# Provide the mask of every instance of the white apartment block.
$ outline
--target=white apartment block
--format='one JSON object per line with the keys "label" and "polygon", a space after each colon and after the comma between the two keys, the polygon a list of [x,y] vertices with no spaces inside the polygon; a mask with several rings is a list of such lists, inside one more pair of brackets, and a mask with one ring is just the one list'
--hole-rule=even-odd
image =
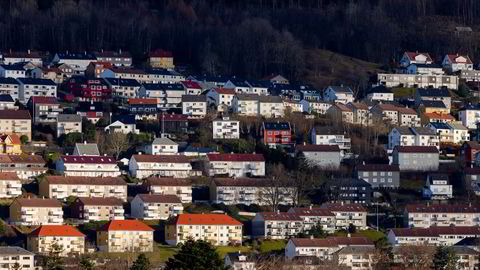
{"label": "white apartment block", "polygon": [[480,233],[480,228],[476,226],[474,227],[462,227],[451,226],[447,227],[414,228],[395,228],[390,230],[387,237],[389,242],[392,246],[411,245],[421,245],[444,246],[452,246],[466,238],[476,238]]}
{"label": "white apartment block", "polygon": [[437,88],[447,87],[449,89],[458,89],[458,83],[459,79],[457,76],[443,75],[433,75],[411,74],[391,74],[379,73],[377,76],[379,85],[380,84],[390,88],[395,87],[403,86],[404,87],[411,87],[426,88],[430,87]]}
{"label": "white apartment block", "polygon": [[343,85],[341,86],[329,86],[325,89],[323,93],[323,97],[325,101],[338,103],[345,104],[349,103],[354,101],[353,91],[348,87],[344,87]]}
{"label": "white apartment block", "polygon": [[358,229],[367,229],[367,211],[362,205],[358,204],[331,203],[326,203],[328,204],[324,204],[319,208],[328,210],[332,212],[335,216],[335,229],[347,229],[350,225],[350,224],[354,225]]}
{"label": "white apartment block", "polygon": [[258,106],[258,113],[262,116],[268,118],[272,118],[283,117],[285,112],[285,109],[283,101],[280,96],[266,96],[262,95],[257,98],[259,99]]}
{"label": "white apartment block", "polygon": [[150,155],[174,155],[178,153],[178,144],[168,138],[164,137],[165,138],[155,138],[152,144],[146,146],[145,152]]}
{"label": "white apartment block", "polygon": [[255,94],[236,94],[232,102],[232,106],[233,112],[239,115],[248,116],[257,116],[259,113],[259,96]]}
{"label": "white apartment block", "polygon": [[152,176],[168,177],[179,178],[186,178],[194,175],[197,171],[192,171],[192,167],[189,158],[183,155],[133,155],[129,162],[129,172],[131,176],[135,177],[140,179]]}
{"label": "white apartment block", "polygon": [[12,78],[16,79],[17,78],[25,78],[26,76],[26,71],[23,67],[22,65],[0,65],[0,77],[8,78]]}
{"label": "white apartment block", "polygon": [[219,88],[214,88],[207,93],[207,98],[209,105],[213,104],[217,107],[217,111],[220,112],[228,112],[229,109],[232,108],[234,96],[235,96],[235,90],[233,89]]}
{"label": "white apartment block", "polygon": [[150,177],[152,178],[147,178],[143,184],[144,188],[149,194],[168,195],[175,195],[179,197],[182,203],[192,203],[192,184],[191,180],[187,179],[164,178],[156,178]]}
{"label": "white apartment block", "polygon": [[30,233],[27,237],[27,249],[32,252],[44,255],[49,255],[53,250],[53,244],[60,246],[61,250],[59,256],[64,257],[68,257],[85,253],[85,235],[78,231],[75,227],[66,225],[43,225]]}
{"label": "white apartment block", "polygon": [[440,138],[435,132],[428,128],[424,127],[417,127],[413,128],[403,127],[394,127],[390,132],[388,136],[388,149],[392,149],[398,146],[434,146],[439,148]]}
{"label": "white apartment block", "polygon": [[296,112],[300,113],[304,111],[302,103],[296,101],[284,100],[283,102],[284,104],[284,108],[286,112],[288,110],[292,113]]}
{"label": "white apartment block", "polygon": [[20,84],[16,79],[10,78],[0,78],[0,94],[5,95],[10,95],[13,99],[15,101],[19,99],[19,88]]}
{"label": "white apartment block", "polygon": [[289,239],[285,249],[285,257],[290,260],[298,256],[314,256],[326,261],[332,260],[335,256],[335,253],[345,247],[374,247],[374,243],[366,237],[328,237],[323,239],[313,238],[293,238]]}
{"label": "white apartment block", "polygon": [[29,112],[26,110],[2,110],[0,114],[0,134],[8,134],[6,135],[17,134],[20,138],[23,134],[28,137],[30,142],[32,135],[32,119]]}
{"label": "white apartment block", "polygon": [[328,127],[314,127],[310,132],[310,139],[312,144],[321,145],[338,145],[343,154],[350,151],[351,147],[351,138],[348,138],[346,134],[342,131],[335,130]]}
{"label": "white apartment block", "polygon": [[235,120],[231,120],[227,117],[223,117],[222,119],[217,119],[212,121],[213,131],[212,130],[213,138],[214,139],[239,139],[240,137],[240,121]]}
{"label": "white apartment block", "polygon": [[241,244],[243,238],[242,223],[225,214],[181,214],[165,226],[165,237],[167,244],[175,246],[189,239],[198,240],[202,239],[209,242],[215,246],[223,246],[237,244]]}
{"label": "white apartment block", "polygon": [[348,267],[348,269],[359,270],[372,269],[376,263],[376,250],[374,246],[348,246],[343,248],[336,253],[337,258],[337,262],[340,267]]}
{"label": "white apartment block", "polygon": [[71,213],[74,217],[86,222],[95,221],[106,220],[104,221],[113,220],[124,220],[124,210],[123,205],[124,201],[120,199],[113,197],[77,197],[73,203],[70,207]]}
{"label": "white apartment block", "polygon": [[183,85],[174,83],[176,84],[143,84],[139,91],[139,96],[143,98],[143,97],[150,98],[157,98],[157,103],[160,107],[167,108],[172,108],[177,107],[181,104],[183,95],[187,94],[184,89]]}
{"label": "white apartment block", "polygon": [[96,243],[100,251],[111,252],[118,252],[122,253],[127,252],[153,252],[153,235],[154,229],[138,220],[113,220],[110,221],[97,231],[97,238]]}
{"label": "white apartment block", "polygon": [[183,95],[182,98],[182,114],[188,116],[192,118],[204,118],[207,112],[207,104],[206,97],[203,95]]}
{"label": "white apartment block", "polygon": [[121,177],[91,177],[69,176],[54,176],[50,175],[45,177],[46,178],[39,183],[39,194],[46,197],[61,200],[63,200],[70,196],[83,197],[114,197],[127,201],[127,184]]}
{"label": "white apartment block", "polygon": [[289,208],[288,213],[296,214],[303,219],[303,228],[306,232],[313,227],[320,225],[324,232],[331,233],[335,232],[336,228],[336,223],[335,214],[328,209],[314,208],[312,206],[305,208]]}
{"label": "white apartment block", "polygon": [[22,183],[20,179],[15,172],[0,172],[0,198],[14,198],[18,196],[22,195]]}
{"label": "white apartment block", "polygon": [[332,106],[332,103],[327,102],[323,101],[305,100],[305,99],[299,102],[303,105],[303,112],[314,113],[322,114],[322,115],[326,114],[327,110]]}
{"label": "white apartment block", "polygon": [[12,203],[9,208],[10,218],[10,223],[12,224],[28,226],[41,225],[50,225],[63,224],[63,215],[62,204],[58,201],[54,199],[26,198],[16,198]]}
{"label": "white apartment block", "polygon": [[56,130],[57,138],[64,134],[75,133],[73,132],[82,133],[82,118],[80,115],[74,114],[58,114],[57,117],[56,126]]}
{"label": "white apartment block", "polygon": [[0,249],[0,270],[7,270],[14,269],[15,265],[19,265],[21,270],[36,270],[35,266],[34,261],[35,254],[24,249],[20,247],[14,246],[2,246]]}
{"label": "white apartment block", "polygon": [[55,97],[57,96],[57,85],[52,80],[46,79],[21,78],[20,78],[16,79],[20,82],[19,89],[19,101],[25,104],[32,96]]}
{"label": "white apartment block", "polygon": [[133,218],[145,220],[166,220],[171,217],[175,216],[183,212],[183,207],[180,198],[175,195],[163,195],[141,194],[137,194],[131,202],[131,215]]}
{"label": "white apartment block", "polygon": [[457,227],[480,226],[480,206],[476,205],[466,205],[462,204],[448,205],[437,205],[429,204],[425,205],[413,204],[411,205],[406,205],[404,217],[405,221],[405,226],[421,228],[428,228],[434,226],[442,227],[455,226]]}
{"label": "white apartment block", "polygon": [[469,129],[476,129],[477,123],[480,123],[480,106],[476,105],[466,105],[466,106],[458,111],[458,115],[459,119],[463,125]]}
{"label": "white apartment block", "polygon": [[265,205],[270,205],[273,194],[279,194],[274,196],[278,204],[285,205],[289,205],[293,204],[297,188],[284,186],[275,186],[272,182],[267,179],[249,178],[214,178],[211,183],[209,190],[210,190],[210,198],[213,203],[223,203],[227,205],[243,204],[248,205],[252,204]]}
{"label": "white apartment block", "polygon": [[252,236],[256,238],[275,239],[286,239],[291,237],[295,237],[304,230],[303,219],[299,215],[295,213],[265,212],[258,212],[252,222]]}
{"label": "white apartment block", "polygon": [[252,176],[265,176],[265,160],[262,154],[207,154],[207,157],[205,165],[206,174],[209,176],[222,175],[227,175],[230,177],[243,177],[251,175]]}
{"label": "white apartment block", "polygon": [[449,128],[450,127],[453,138],[453,143],[456,144],[461,144],[466,141],[470,141],[470,136],[468,128],[467,128],[460,122],[455,122],[457,121],[448,123]]}
{"label": "white apartment block", "polygon": [[105,78],[105,81],[108,85],[112,92],[112,96],[115,98],[122,99],[134,98],[139,97],[139,92],[141,87],[140,82],[139,84],[137,80],[131,79],[125,79],[109,78]]}
{"label": "white apartment block", "polygon": [[56,161],[56,170],[60,173],[66,176],[98,177],[117,177],[121,175],[121,173],[116,161],[113,157],[105,156],[66,156],[62,156],[62,157]]}

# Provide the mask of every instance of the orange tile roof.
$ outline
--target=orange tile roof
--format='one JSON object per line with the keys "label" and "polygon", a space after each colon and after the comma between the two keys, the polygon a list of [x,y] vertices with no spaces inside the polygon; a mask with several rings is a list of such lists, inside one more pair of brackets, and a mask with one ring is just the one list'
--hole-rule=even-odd
{"label": "orange tile roof", "polygon": [[432,113],[424,113],[424,116],[429,119],[437,119],[450,120],[454,121],[455,119],[452,115],[448,114],[441,114],[434,112]]}
{"label": "orange tile roof", "polygon": [[176,217],[174,224],[181,225],[235,225],[240,226],[243,224],[228,215],[222,214],[181,214]]}
{"label": "orange tile roof", "polygon": [[30,233],[29,236],[69,236],[84,237],[86,236],[75,228],[76,227],[65,225],[44,225],[39,227]]}
{"label": "orange tile roof", "polygon": [[144,223],[140,221],[136,220],[114,220],[110,221],[100,228],[100,231],[154,231],[154,229],[153,229]]}
{"label": "orange tile roof", "polygon": [[144,104],[157,105],[158,103],[156,98],[130,98],[129,100],[128,98],[128,103],[131,104]]}
{"label": "orange tile roof", "polygon": [[0,137],[1,141],[5,141],[7,137],[11,137],[10,138],[12,142],[12,144],[21,144],[21,143],[20,139],[18,135],[14,134],[7,135],[5,134],[6,135],[1,135]]}

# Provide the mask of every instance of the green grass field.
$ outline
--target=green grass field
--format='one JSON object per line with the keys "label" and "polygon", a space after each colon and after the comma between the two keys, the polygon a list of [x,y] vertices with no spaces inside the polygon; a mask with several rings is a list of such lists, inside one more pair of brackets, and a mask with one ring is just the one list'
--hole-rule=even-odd
{"label": "green grass field", "polygon": [[394,94],[395,98],[412,97],[416,96],[415,95],[415,88],[393,88],[392,91]]}
{"label": "green grass field", "polygon": [[[386,236],[385,235],[383,232],[374,230],[364,230],[360,231],[355,232],[357,233],[352,234],[352,236],[357,237],[365,237],[373,241],[374,242]],[[347,236],[348,233],[344,231],[339,231],[334,233],[335,236]]]}
{"label": "green grass field", "polygon": [[287,241],[283,240],[266,240],[261,243],[259,248],[260,252],[269,252],[283,250],[286,246]]}

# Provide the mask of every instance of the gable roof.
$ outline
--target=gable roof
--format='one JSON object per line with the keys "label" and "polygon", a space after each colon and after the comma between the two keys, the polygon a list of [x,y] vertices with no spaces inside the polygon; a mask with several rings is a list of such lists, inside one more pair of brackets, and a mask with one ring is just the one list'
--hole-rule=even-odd
{"label": "gable roof", "polygon": [[152,141],[152,145],[178,145],[177,143],[168,138],[164,137],[162,138],[155,138],[153,142]]}
{"label": "gable roof", "polygon": [[100,154],[98,147],[96,143],[89,143],[83,142],[85,143],[77,143],[75,144],[75,148],[77,151],[79,156],[99,156]]}
{"label": "gable roof", "polygon": [[19,255],[34,256],[35,254],[20,247],[14,246],[0,246],[0,254],[5,255]]}
{"label": "gable roof", "polygon": [[258,214],[262,215],[265,221],[266,220],[275,220],[282,221],[286,220],[291,221],[300,221],[304,220],[300,217],[300,215],[296,213],[276,212],[260,212],[256,214]]}
{"label": "gable roof", "polygon": [[53,81],[49,79],[30,78],[29,78],[18,78],[17,80],[21,82],[23,84],[40,85],[45,85],[56,86],[56,83]]}
{"label": "gable roof", "polygon": [[157,105],[158,103],[157,99],[155,98],[129,98],[128,101],[129,105]]}
{"label": "gable roof", "polygon": [[448,89],[444,88],[419,88],[417,89],[417,93],[419,96],[426,97],[450,97],[450,93],[449,93]]}
{"label": "gable roof", "polygon": [[290,123],[288,122],[263,122],[263,126],[265,130],[291,130]]}
{"label": "gable roof", "polygon": [[0,172],[0,181],[4,180],[8,181],[17,180],[15,181],[20,181],[20,179],[17,174],[18,173],[12,172]]}
{"label": "gable roof", "polygon": [[[34,163],[39,164],[44,164],[46,163],[42,156],[36,155],[32,155],[23,154],[19,155],[8,155],[9,161],[15,163],[32,164]],[[1,160],[0,163],[2,162]]]}
{"label": "gable roof", "polygon": [[182,99],[181,97],[182,102],[206,102],[206,96],[202,95],[182,95]]}
{"label": "gable roof", "polygon": [[75,227],[67,225],[43,225],[31,232],[28,236],[34,236],[38,237],[47,236],[54,236],[75,237],[84,237],[86,236],[75,228]]}
{"label": "gable roof", "polygon": [[160,163],[190,163],[190,161],[188,157],[183,155],[145,155],[141,154],[143,155],[133,155],[132,158],[135,158],[136,163],[137,162],[148,162],[153,163],[151,162]]}
{"label": "gable roof", "polygon": [[148,177],[144,182],[144,184],[154,186],[192,186],[192,182],[190,179],[178,178],[166,178],[152,177]]}
{"label": "gable roof", "polygon": [[283,101],[281,97],[279,96],[269,96],[262,95],[258,96],[259,103],[283,103]]}
{"label": "gable roof", "polygon": [[395,149],[397,152],[402,153],[438,153],[438,149],[434,146],[396,146]]}
{"label": "gable roof", "polygon": [[16,198],[13,203],[16,202],[21,206],[26,207],[33,207],[52,208],[60,208],[63,206],[62,205],[58,200],[54,199],[33,198],[32,198]]}
{"label": "gable roof", "polygon": [[16,144],[20,145],[21,143],[20,137],[16,134],[12,134],[8,135],[9,134],[3,134],[5,135],[0,135],[0,142],[4,143],[7,139],[8,138],[10,139],[12,144]]}
{"label": "gable roof", "polygon": [[328,89],[331,89],[337,93],[342,93],[353,94],[353,91],[349,88],[351,87],[341,86],[328,86],[327,90]]}
{"label": "gable roof", "polygon": [[415,135],[413,131],[410,128],[406,127],[396,127],[392,129],[392,131],[395,130],[400,134],[403,135],[409,135],[413,136]]}
{"label": "gable roof", "polygon": [[328,237],[324,239],[312,238],[314,239],[306,238],[291,238],[296,247],[326,247],[347,246],[372,246],[373,248],[374,243],[366,237]]}
{"label": "gable roof", "polygon": [[209,161],[220,161],[241,162],[249,162],[247,161],[256,162],[264,162],[265,160],[262,154],[207,154],[207,157]]}
{"label": "gable roof", "polygon": [[34,103],[35,104],[59,104],[59,103],[56,97],[40,96],[32,96],[31,98],[30,96],[30,101]]}
{"label": "gable roof", "polygon": [[113,197],[78,197],[77,199],[82,203],[85,205],[92,205],[111,206],[123,206],[123,202],[121,199]]}
{"label": "gable roof", "polygon": [[431,205],[419,204],[410,204],[405,207],[405,210],[409,213],[480,213],[480,205],[471,204],[457,204],[453,205],[447,204],[437,205],[429,204]]}
{"label": "gable roof", "polygon": [[31,118],[30,114],[28,110],[2,110],[0,114],[0,119],[26,119],[31,120]]}
{"label": "gable roof", "polygon": [[326,204],[323,204],[319,207],[322,208],[327,209],[333,212],[367,212],[367,211],[362,205],[358,204],[338,203],[324,203]]}
{"label": "gable roof", "polygon": [[212,90],[218,93],[218,94],[231,95],[235,95],[235,90],[230,88],[216,88]]}
{"label": "gable roof", "polygon": [[141,86],[139,82],[137,80],[131,79],[113,78],[104,78],[104,80],[108,83],[113,86],[120,86],[135,87],[139,87]]}
{"label": "gable roof", "polygon": [[351,102],[346,105],[350,108],[353,108],[361,110],[368,110],[368,105],[364,103],[356,102]]}
{"label": "gable roof", "polygon": [[184,81],[180,82],[187,88],[200,89],[202,89],[202,88],[198,83],[194,81],[189,80],[188,81]]}
{"label": "gable roof", "polygon": [[118,185],[125,186],[128,184],[120,177],[95,177],[73,176],[59,176],[47,175],[44,181],[48,181],[49,184],[55,184],[78,185]]}
{"label": "gable roof", "polygon": [[445,123],[441,122],[433,122],[428,124],[436,129],[448,129],[449,131],[450,127],[450,126]]}
{"label": "gable roof", "polygon": [[306,152],[340,152],[340,149],[338,145],[319,145],[309,144],[307,145],[296,145],[296,149],[297,151]]}
{"label": "gable roof", "polygon": [[414,60],[416,56],[420,55],[424,55],[426,57],[426,61],[432,62],[432,59],[428,53],[411,52],[405,52],[405,54],[409,60]]}
{"label": "gable roof", "polygon": [[238,99],[236,100],[253,101],[259,101],[260,97],[259,99],[260,96],[256,94],[238,94],[238,93],[234,96]]}
{"label": "gable roof", "polygon": [[136,220],[111,220],[100,228],[99,231],[155,231],[151,227],[140,221]]}
{"label": "gable roof", "polygon": [[[454,121],[455,119],[452,115],[448,114],[442,114],[434,112],[430,113],[424,113],[424,116],[429,119],[433,119],[448,120]],[[444,104],[443,104],[444,106],[446,105]]]}
{"label": "gable roof", "polygon": [[172,223],[179,225],[229,225],[242,226],[243,224],[231,217],[225,214],[179,214]]}
{"label": "gable roof", "polygon": [[264,178],[250,178],[243,177],[239,178],[214,178],[213,181],[215,184],[215,186],[228,186],[247,187],[266,187],[271,186],[271,182]]}
{"label": "gable roof", "polygon": [[474,226],[476,227],[460,226],[449,226],[447,227],[441,227],[419,228],[395,228],[390,230],[398,237],[437,237],[441,235],[476,235],[474,236],[480,235],[480,227]]}
{"label": "gable roof", "polygon": [[105,156],[79,156],[81,155],[75,156],[71,155],[73,156],[67,155],[69,156],[62,156],[61,158],[64,163],[68,163],[81,164],[83,163],[88,164],[116,164],[117,162],[113,157]]}
{"label": "gable roof", "polygon": [[[472,62],[468,55],[459,55],[458,53],[456,54],[447,54],[446,56],[452,64],[460,63],[463,64],[472,64]],[[461,57],[465,58],[465,61],[459,61],[459,58]]]}
{"label": "gable roof", "polygon": [[295,208],[290,208],[289,211],[290,213],[294,213],[299,215],[302,216],[335,216],[335,214],[328,209],[318,208],[308,208],[310,207],[302,208],[297,207]]}
{"label": "gable roof", "polygon": [[182,202],[179,197],[175,195],[171,195],[143,194],[137,194],[137,198],[138,196],[143,202],[150,203],[170,203],[175,204],[173,203],[181,204]]}
{"label": "gable roof", "polygon": [[414,133],[420,135],[432,136],[436,136],[437,134],[432,129],[425,127],[414,127],[416,128],[411,128]]}

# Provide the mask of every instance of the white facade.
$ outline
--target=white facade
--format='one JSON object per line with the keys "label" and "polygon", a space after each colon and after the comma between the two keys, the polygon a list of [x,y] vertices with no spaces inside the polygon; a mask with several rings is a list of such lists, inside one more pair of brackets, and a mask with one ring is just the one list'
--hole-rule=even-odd
{"label": "white facade", "polygon": [[121,173],[116,161],[113,157],[100,156],[98,157],[72,156],[65,156],[56,161],[56,170],[60,173],[66,176],[77,176],[100,177],[117,177],[121,175]]}
{"label": "white facade", "polygon": [[393,101],[394,99],[394,94],[392,93],[371,93],[367,94],[367,99],[371,101]]}
{"label": "white facade", "polygon": [[10,78],[0,78],[0,94],[6,94],[10,95],[13,99],[15,101],[19,99],[19,82],[14,79]]}
{"label": "white facade", "polygon": [[344,134],[317,134],[315,128],[314,128],[311,133],[311,140],[312,144],[323,145],[338,145],[341,150],[345,151],[349,151],[351,148],[351,139],[349,138]]}
{"label": "white facade", "polygon": [[0,77],[9,78],[25,78],[26,76],[26,72],[24,69],[20,68],[12,68],[8,66],[6,66],[0,65]]}
{"label": "white facade", "polygon": [[453,139],[453,143],[456,144],[461,144],[466,141],[470,141],[470,135],[468,129],[460,123],[451,122],[453,123],[448,123],[448,124],[451,129],[451,131]]}
{"label": "white facade", "polygon": [[[191,183],[186,184],[187,179],[172,179],[158,178],[156,179],[148,179],[146,184],[148,192],[151,194],[162,195],[175,195],[179,197],[182,203],[192,203],[192,187]],[[185,184],[179,184],[183,182]]]}
{"label": "white facade", "polygon": [[261,100],[258,104],[259,108],[258,109],[259,114],[264,117],[269,118],[283,117],[285,109],[284,104],[283,102],[269,102],[263,101]]}
{"label": "white facade", "polygon": [[407,228],[391,229],[387,236],[388,241],[392,246],[413,245],[445,246],[452,246],[466,238],[477,237],[480,232],[477,227],[466,227],[457,229],[453,227],[444,228],[430,228],[426,229],[420,228]]}
{"label": "white facade", "polygon": [[219,119],[215,120],[212,122],[213,128],[213,133],[212,131],[213,139],[239,139],[240,137],[240,122],[235,120],[231,120],[228,118],[222,118],[224,119]]}
{"label": "white facade", "polygon": [[468,56],[456,54],[457,55],[446,55],[442,61],[442,65],[443,67],[451,72],[454,72],[466,70],[473,70],[473,64]]}
{"label": "white facade", "polygon": [[248,97],[241,97],[237,95],[237,96],[234,97],[233,102],[232,108],[234,113],[237,113],[238,115],[251,116],[257,116],[259,112],[259,102],[258,97],[252,97],[258,95],[252,95]]}
{"label": "white facade", "polygon": [[449,89],[458,89],[458,83],[459,79],[457,76],[441,75],[432,75],[410,74],[390,74],[380,73],[377,75],[378,79],[378,83],[390,88],[399,86],[408,87],[429,88],[427,87],[439,88],[446,87]]}
{"label": "white facade", "polygon": [[0,180],[0,198],[14,198],[18,196],[22,195],[22,185],[21,181],[15,173],[0,173],[1,174],[9,175],[6,177],[2,177]]}
{"label": "white facade", "polygon": [[476,108],[478,107],[468,107],[460,110],[458,113],[459,119],[463,125],[469,129],[475,129],[478,122],[479,124],[480,122],[480,107]]}
{"label": "white facade", "polygon": [[458,205],[444,205],[446,206],[438,205],[439,206],[431,205],[423,205],[419,206],[415,205],[409,205],[406,207],[404,217],[406,227],[428,228],[433,226],[444,227],[448,227],[453,226],[457,227],[474,226],[480,226],[480,212],[475,205],[472,206],[460,204]]}
{"label": "white facade", "polygon": [[[54,82],[50,80],[38,79],[31,79],[36,81],[32,82],[26,79],[20,79],[19,93],[18,97],[20,102],[25,103],[33,96],[57,97],[57,85],[53,83]],[[43,81],[47,81],[53,84],[47,83],[43,83]]]}
{"label": "white facade", "polygon": [[323,97],[325,101],[333,102],[337,103],[346,104],[354,101],[353,92],[349,89],[351,88],[340,86],[342,87],[335,87],[329,86],[328,88],[324,90],[324,97]]}
{"label": "white facade", "polygon": [[179,198],[174,195],[158,195],[138,194],[131,202],[131,216],[134,218],[146,220],[166,220],[171,217],[175,216],[183,212],[183,207],[181,202]]}
{"label": "white facade", "polygon": [[429,198],[437,200],[440,199],[448,199],[453,198],[452,186],[453,185],[449,184],[448,180],[442,179],[437,179],[429,177],[428,177],[425,188],[427,194]]}
{"label": "white facade", "polygon": [[217,108],[217,111],[221,112],[228,111],[229,108],[232,108],[234,96],[235,96],[235,91],[232,89],[226,89],[220,88],[222,89],[214,89],[210,90],[207,94],[208,101],[210,104],[214,104]]}
{"label": "white facade", "polygon": [[155,138],[151,145],[147,145],[146,148],[146,153],[150,155],[174,155],[178,153],[178,144],[171,140],[167,138]]}
{"label": "white facade", "polygon": [[194,175],[193,174],[192,167],[188,158],[182,155],[133,155],[129,162],[129,171],[131,176],[138,178],[143,178],[151,176],[173,177],[178,178],[186,178]]}
{"label": "white facade", "polygon": [[19,265],[21,270],[34,270],[36,269],[34,261],[35,254],[25,250],[22,248],[14,246],[6,246],[4,247],[0,247],[0,270],[7,270],[14,269],[15,265]]}
{"label": "white facade", "polygon": [[190,117],[201,118],[205,117],[205,116],[207,112],[207,102],[205,101],[186,101],[182,99],[182,114],[187,115]]}
{"label": "white facade", "polygon": [[265,161],[262,155],[254,154],[208,154],[206,162],[206,172],[208,176],[223,175],[227,175],[231,177],[244,177],[249,175],[256,176],[265,176]]}
{"label": "white facade", "polygon": [[327,110],[332,106],[332,104],[328,102],[317,101],[309,100],[303,100],[299,102],[303,105],[303,112],[314,113],[322,114],[322,115],[326,114]]}

